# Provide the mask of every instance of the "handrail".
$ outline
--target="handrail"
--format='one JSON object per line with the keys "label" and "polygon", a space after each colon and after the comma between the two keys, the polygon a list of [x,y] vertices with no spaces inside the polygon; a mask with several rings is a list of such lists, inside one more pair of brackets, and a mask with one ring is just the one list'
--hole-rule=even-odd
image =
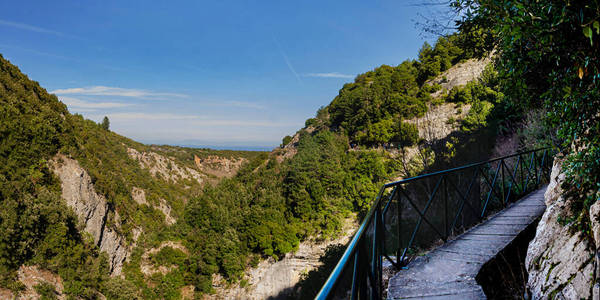
{"label": "handrail", "polygon": [[[549,177],[549,147],[520,152],[490,160],[417,176],[385,184],[380,190],[374,202],[341,258],[316,297],[316,299],[329,299],[333,297],[345,271],[352,273],[351,290],[345,290],[344,299],[348,296],[352,299],[379,299],[384,295],[382,262],[384,258],[391,262],[396,268],[404,268],[409,260],[408,253],[416,242],[418,233],[425,222],[444,243],[457,230],[464,230],[475,224],[462,224],[456,228],[460,218],[465,219],[464,208],[468,206],[472,213],[477,212],[479,222],[490,212],[490,207],[495,199],[501,207],[506,207],[511,200],[528,192],[532,182],[537,188],[544,177]],[[385,223],[395,198],[396,202],[396,227],[398,236],[396,260],[389,256],[385,238],[390,230]],[[402,201],[407,202],[409,209],[415,210],[417,220],[410,239],[404,248],[401,243],[403,217],[406,213],[402,211]],[[434,225],[436,220],[429,220],[427,216],[439,193],[444,193],[444,206],[442,210],[445,216],[438,217],[444,219],[444,231]],[[434,188],[428,195],[412,195],[408,185],[439,177]],[[460,177],[460,172],[474,170],[474,175],[469,179],[466,192],[460,192],[459,184],[454,182],[449,176]],[[454,202],[459,203],[451,226],[449,227],[448,212],[454,208],[448,206],[452,196],[449,192],[449,187],[456,192]],[[426,204],[422,210],[412,197],[425,196]],[[469,203],[469,197],[473,198],[472,192],[475,188],[480,191],[475,204]],[[518,159],[511,169],[508,159]],[[393,188],[388,197],[384,197],[385,191]],[[478,211],[473,205],[483,206]],[[543,151],[541,157],[537,154]]]}

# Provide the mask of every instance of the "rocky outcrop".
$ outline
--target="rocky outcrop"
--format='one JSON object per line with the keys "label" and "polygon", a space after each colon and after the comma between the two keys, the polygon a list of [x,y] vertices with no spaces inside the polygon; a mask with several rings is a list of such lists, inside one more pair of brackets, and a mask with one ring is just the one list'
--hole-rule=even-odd
{"label": "rocky outcrop", "polygon": [[61,181],[62,197],[77,216],[80,224],[84,231],[90,234],[97,246],[108,254],[111,273],[111,275],[120,275],[123,263],[130,253],[125,238],[118,233],[113,226],[118,226],[118,223],[112,226],[107,224],[108,215],[113,214],[115,221],[120,219],[117,213],[109,209],[107,202],[104,196],[96,193],[91,179],[88,173],[81,167],[77,161],[58,153],[49,163],[50,169],[58,176]]}
{"label": "rocky outcrop", "polygon": [[206,298],[214,299],[246,299],[250,300],[267,299],[286,299],[290,297],[294,287],[301,279],[303,274],[307,274],[310,271],[317,268],[322,264],[318,259],[324,254],[327,247],[331,245],[340,244],[347,244],[354,232],[357,225],[352,220],[348,219],[344,227],[344,234],[338,238],[333,240],[317,243],[313,241],[307,241],[300,243],[298,250],[293,253],[288,253],[282,260],[276,261],[271,258],[261,261],[258,266],[247,270],[245,276],[247,280],[247,284],[244,288],[238,284],[229,287],[227,283],[220,275],[214,275],[213,284],[216,294]]}
{"label": "rocky outcrop", "polygon": [[148,250],[143,254],[141,258],[140,269],[144,275],[149,277],[157,273],[164,275],[170,272],[177,267],[176,265],[172,266],[154,266],[151,261],[151,256],[157,253],[165,247],[168,247],[179,250],[186,254],[189,254],[187,248],[180,243],[181,242],[171,241],[164,242],[158,247]]}
{"label": "rocky outcrop", "polygon": [[561,169],[562,160],[556,158],[552,171],[550,183],[545,194],[545,200],[547,208],[538,225],[535,238],[529,244],[526,259],[526,268],[529,275],[527,286],[533,298],[538,299],[556,298],[561,299],[587,299],[591,297],[594,274],[594,244],[586,238],[582,232],[572,227],[573,223],[565,224],[558,220],[563,220],[570,215],[571,199],[565,197],[561,185],[565,179],[565,175]]}
{"label": "rocky outcrop", "polygon": [[148,205],[148,203],[146,199],[145,192],[143,189],[135,187],[133,187],[131,193],[132,199],[137,203],[141,205]]}
{"label": "rocky outcrop", "polygon": [[248,160],[244,158],[229,158],[221,157],[214,155],[210,155],[204,158],[201,158],[194,154],[194,161],[199,170],[207,174],[213,175],[218,178],[229,178],[233,177],[244,163]]}
{"label": "rocky outcrop", "polygon": [[172,210],[165,199],[159,199],[158,205],[151,205],[146,199],[145,191],[141,188],[133,187],[131,193],[132,199],[137,203],[141,205],[147,205],[159,210],[165,215],[165,223],[168,225],[173,225],[177,220],[172,216],[171,211]]}
{"label": "rocky outcrop", "polygon": [[16,297],[12,291],[0,288],[0,299],[17,299],[21,300],[30,299],[40,299],[41,297],[36,290],[36,286],[43,284],[49,285],[54,291],[54,297],[61,300],[68,298],[64,294],[64,289],[63,282],[61,277],[47,270],[42,269],[37,266],[26,266],[22,265],[17,272],[17,279],[24,287],[24,289],[20,291]]}
{"label": "rocky outcrop", "polygon": [[300,138],[302,132],[310,133],[314,132],[316,128],[312,126],[309,126],[303,129],[302,129],[295,133],[291,140],[285,145],[283,145],[283,148],[275,149],[274,152],[277,156],[276,157],[277,161],[280,163],[286,160],[293,158],[296,154],[298,150],[297,149]]}
{"label": "rocky outcrop", "polygon": [[436,98],[441,96],[446,91],[450,90],[454,87],[465,85],[469,82],[480,77],[486,66],[492,62],[490,56],[482,59],[470,59],[464,62],[455,65],[438,76],[434,79],[427,82],[429,84],[439,84],[442,89],[432,94],[432,97]]}
{"label": "rocky outcrop", "polygon": [[161,178],[169,182],[177,182],[184,179],[191,179],[196,181],[201,184],[203,183],[205,177],[206,176],[191,168],[179,166],[173,159],[154,152],[140,152],[132,148],[128,148],[127,150],[129,157],[139,162],[141,168],[148,169],[151,175],[156,178]]}
{"label": "rocky outcrop", "polygon": [[419,133],[419,137],[428,141],[432,141],[446,138],[451,133],[460,127],[460,120],[464,118],[470,110],[471,106],[470,104],[459,106],[453,103],[445,103],[435,106],[430,106],[424,116],[411,119],[405,122],[415,124]]}

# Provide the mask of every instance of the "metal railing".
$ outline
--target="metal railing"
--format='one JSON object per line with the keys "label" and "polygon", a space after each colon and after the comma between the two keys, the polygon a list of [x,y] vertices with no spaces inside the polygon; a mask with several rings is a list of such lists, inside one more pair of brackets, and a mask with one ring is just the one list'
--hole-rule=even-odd
{"label": "metal railing", "polygon": [[549,179],[551,156],[548,148],[541,148],[455,168],[414,177],[386,184],[381,189],[374,203],[336,266],[315,299],[381,299],[385,295],[383,276],[383,259],[388,260],[395,269],[405,268],[413,257],[460,234],[538,187]]}

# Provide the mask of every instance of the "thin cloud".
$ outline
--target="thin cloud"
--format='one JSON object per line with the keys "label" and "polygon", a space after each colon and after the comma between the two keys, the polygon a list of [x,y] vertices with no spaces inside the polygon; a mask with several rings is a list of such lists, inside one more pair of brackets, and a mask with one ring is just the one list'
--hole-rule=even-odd
{"label": "thin cloud", "polygon": [[328,73],[309,73],[304,75],[304,76],[309,77],[331,78],[338,78],[351,79],[355,77],[352,75],[347,74],[343,74],[336,72],[332,72]]}
{"label": "thin cloud", "polygon": [[183,120],[198,119],[200,116],[192,115],[184,115],[168,113],[115,113],[107,115],[110,119],[128,121],[129,120]]}
{"label": "thin cloud", "polygon": [[234,101],[217,101],[219,102],[209,103],[204,104],[209,106],[226,107],[248,108],[262,110],[266,109],[266,107],[262,105],[255,103],[250,102]]}
{"label": "thin cloud", "polygon": [[194,125],[203,126],[231,126],[242,127],[240,126],[247,127],[283,127],[293,125],[297,125],[295,124],[275,122],[260,120],[198,120],[193,122]]}
{"label": "thin cloud", "polygon": [[108,102],[91,102],[75,98],[69,97],[60,97],[61,101],[71,108],[75,108],[80,111],[82,111],[81,109],[85,109],[84,111],[87,111],[97,109],[120,108],[125,107],[133,105],[128,103]]}
{"label": "thin cloud", "polygon": [[14,28],[24,30],[40,33],[47,34],[55,35],[60,37],[79,38],[75,36],[61,32],[40,27],[35,26],[27,24],[14,22],[0,19],[0,25]]}
{"label": "thin cloud", "polygon": [[[290,123],[274,122],[266,120],[250,120],[228,119],[211,119],[206,116],[168,113],[151,113],[129,112],[122,113],[117,113],[105,114],[108,118],[114,121],[186,121],[187,126],[207,126],[226,127],[230,126],[241,127],[284,127],[298,124]],[[103,117],[103,115],[91,115],[91,119],[99,119]]]}
{"label": "thin cloud", "polygon": [[130,89],[114,87],[100,86],[92,86],[90,87],[59,89],[50,92],[59,95],[74,94],[81,95],[104,96],[116,96],[138,98],[150,98],[171,97],[184,98],[189,97],[185,94],[171,93],[162,93],[145,90],[137,89]]}

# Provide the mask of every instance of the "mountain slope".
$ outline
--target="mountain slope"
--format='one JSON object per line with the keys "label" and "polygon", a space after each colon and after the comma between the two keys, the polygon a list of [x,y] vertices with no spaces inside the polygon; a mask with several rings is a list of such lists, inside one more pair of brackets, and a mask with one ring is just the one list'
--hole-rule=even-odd
{"label": "mountain slope", "polygon": [[[0,223],[0,286],[16,291],[22,288],[17,272],[22,265],[30,265],[59,274],[64,282],[64,294],[93,299],[101,294],[110,299],[127,298],[169,299],[212,292],[217,273],[228,283],[244,283],[244,270],[269,257],[277,260],[298,249],[301,241],[322,241],[339,236],[347,219],[364,215],[382,182],[439,167],[479,139],[482,156],[489,147],[482,139],[492,109],[501,99],[493,90],[493,80],[480,81],[454,89],[437,100],[429,95],[440,88],[425,82],[472,56],[460,47],[460,34],[442,38],[432,47],[425,43],[417,61],[406,61],[395,67],[383,66],[358,76],[354,82],[345,85],[330,105],[319,110],[294,137],[286,139],[286,145],[269,153],[240,152],[143,145],[104,129],[96,123],[68,113],[65,106],[4,59],[0,58],[1,143],[0,192],[2,196]],[[429,140],[418,136],[421,130],[414,121],[424,117],[429,109],[435,110],[445,100],[465,109],[451,139]],[[408,172],[398,155],[410,147],[434,155],[429,163]]]}
{"label": "mountain slope", "polygon": [[[135,241],[142,236],[146,240],[158,239],[147,235],[159,235],[171,230],[170,226],[182,215],[185,202],[201,193],[204,186],[217,183],[222,177],[231,176],[245,163],[260,154],[256,152],[220,151],[164,146],[145,146],[101,128],[98,124],[69,113],[64,105],[35,82],[30,80],[4,58],[0,57],[0,222],[0,286],[18,291],[22,285],[17,279],[17,269],[24,264],[35,264],[60,275],[65,283],[65,294],[93,298],[110,283],[119,279],[108,279],[110,274],[120,274],[124,262],[135,246]],[[227,173],[216,174],[210,170],[227,166]],[[204,163],[200,157],[218,158],[216,162]]]}

